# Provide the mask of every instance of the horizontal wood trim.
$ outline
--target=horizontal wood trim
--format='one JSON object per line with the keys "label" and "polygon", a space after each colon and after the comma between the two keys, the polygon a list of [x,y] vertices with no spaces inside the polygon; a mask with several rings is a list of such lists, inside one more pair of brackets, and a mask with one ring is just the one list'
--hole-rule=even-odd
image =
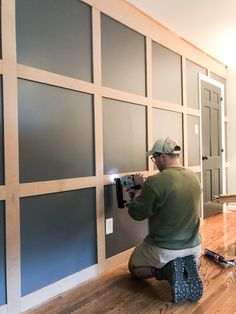
{"label": "horizontal wood trim", "polygon": [[188,107],[186,107],[185,112],[189,115],[195,116],[199,116],[199,118],[201,114],[200,110]]}
{"label": "horizontal wood trim", "polygon": [[18,78],[29,80],[42,83],[60,87],[83,92],[93,94],[94,92],[94,84],[80,80],[68,77],[58,74],[35,68],[20,64],[18,64],[17,67],[17,74]]}
{"label": "horizontal wood trim", "polygon": [[47,181],[39,182],[28,183],[24,183],[20,184],[20,197],[24,197],[36,195],[40,195],[44,194],[62,192],[72,190],[95,187],[96,185],[96,177],[86,177],[82,178],[78,178],[66,179]]}
{"label": "horizontal wood trim", "polygon": [[107,259],[106,260],[106,271],[108,271],[117,267],[121,265],[122,264],[126,263],[128,264],[129,259],[133,251],[133,247],[132,249],[130,249],[114,256]]}
{"label": "horizontal wood trim", "polygon": [[190,167],[186,167],[196,173],[200,173],[201,171],[201,166],[188,166]]}
{"label": "horizontal wood trim", "polygon": [[[123,173],[108,175],[104,175],[104,185],[114,184],[115,182],[115,178],[119,178],[126,175],[131,175],[135,173],[138,173],[136,172],[132,172],[128,173]],[[143,174],[144,177],[146,177],[150,174],[149,173],[148,171],[139,171],[140,174]]]}
{"label": "horizontal wood trim", "polygon": [[148,100],[146,97],[118,90],[106,87],[102,87],[102,96],[106,98],[109,98],[127,102],[139,104],[143,105],[147,105],[148,104]]}
{"label": "horizontal wood trim", "polygon": [[83,2],[95,7],[102,12],[144,35],[151,37],[155,41],[174,51],[188,59],[210,70],[224,78],[226,78],[226,66],[184,39],[150,16],[142,11],[134,5],[125,0],[118,1],[96,0],[83,0]]}
{"label": "horizontal wood trim", "polygon": [[[126,175],[130,175],[135,173],[137,172],[131,172],[129,173],[123,173],[108,175],[104,175],[104,185],[116,184],[115,183],[115,178],[119,178]],[[157,174],[159,171],[154,169],[153,170],[147,171],[139,171],[140,174],[143,174],[144,177],[148,177],[148,176]],[[196,173],[201,172],[201,166],[189,166],[191,167],[186,167]]]}
{"label": "horizontal wood trim", "polygon": [[184,111],[184,107],[181,105],[179,105],[177,104],[164,101],[156,100],[152,100],[152,106],[155,108],[162,109],[170,111],[178,112],[183,113]]}

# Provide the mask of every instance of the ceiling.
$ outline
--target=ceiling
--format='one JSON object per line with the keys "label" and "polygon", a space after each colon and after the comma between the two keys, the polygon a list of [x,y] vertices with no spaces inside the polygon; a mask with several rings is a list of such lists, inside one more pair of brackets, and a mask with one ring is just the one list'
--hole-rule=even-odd
{"label": "ceiling", "polygon": [[236,68],[236,0],[126,0],[131,3],[173,31],[213,57],[226,65],[230,68]]}

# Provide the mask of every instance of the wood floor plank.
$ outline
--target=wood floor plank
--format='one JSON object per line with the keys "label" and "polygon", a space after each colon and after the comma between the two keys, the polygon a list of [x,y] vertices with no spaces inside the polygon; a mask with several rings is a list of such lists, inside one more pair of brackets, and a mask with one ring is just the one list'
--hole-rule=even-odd
{"label": "wood floor plank", "polygon": [[[203,256],[201,256],[200,274],[204,284],[204,292],[200,301],[193,303],[189,302],[179,305],[171,303],[170,285],[165,281],[158,281],[154,279],[144,280],[136,280],[131,278],[126,265],[124,265],[88,281],[48,302],[39,307],[26,312],[28,314],[77,314],[81,313],[92,314],[99,314],[104,313],[111,314],[115,314],[119,313],[124,314],[171,313],[179,314],[194,313],[200,314],[201,313],[236,313],[236,267],[225,267],[210,260]],[[228,211],[208,218],[202,222],[201,229],[202,238],[203,238],[202,248],[208,248],[224,256],[228,259],[235,258],[236,250],[236,211]]]}

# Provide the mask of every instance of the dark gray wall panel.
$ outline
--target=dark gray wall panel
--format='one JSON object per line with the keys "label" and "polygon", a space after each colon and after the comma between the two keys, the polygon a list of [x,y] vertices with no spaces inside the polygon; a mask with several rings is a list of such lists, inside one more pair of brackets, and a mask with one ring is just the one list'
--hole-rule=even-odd
{"label": "dark gray wall panel", "polygon": [[97,263],[96,234],[96,212],[95,189],[91,188],[74,191],[22,198],[20,202],[21,209],[20,213],[21,223],[21,265],[22,295],[25,295]]}
{"label": "dark gray wall panel", "polygon": [[210,77],[219,82],[223,84],[224,86],[224,115],[227,115],[227,93],[226,86],[227,82],[226,79],[223,78],[212,72],[210,72]]}
{"label": "dark gray wall panel", "polygon": [[16,26],[17,48],[17,59],[18,63],[24,64],[52,72],[88,81],[92,81],[92,59],[91,54],[92,49],[91,38],[91,7],[77,0],[46,0],[42,1],[22,0],[16,0]]}
{"label": "dark gray wall panel", "polygon": [[212,200],[211,183],[211,170],[208,170],[203,172],[203,188],[204,202],[206,203],[211,201]]}
{"label": "dark gray wall panel", "polygon": [[181,60],[181,56],[170,50],[154,42],[153,41],[152,48],[152,68],[153,90],[153,98],[160,100],[166,101],[182,105],[182,79]]}
{"label": "dark gray wall panel", "polygon": [[145,67],[145,37],[131,29],[109,17],[105,15],[101,15],[101,33],[102,55],[102,81],[103,85],[113,88],[122,90],[145,96],[146,92]]}
{"label": "dark gray wall panel", "polygon": [[[221,152],[221,139],[217,136],[213,136],[215,137],[211,137],[212,144],[211,142],[212,150],[212,155],[215,156],[220,156]],[[218,108],[217,109],[213,109],[212,112],[211,118],[211,122],[214,126],[215,130],[220,130],[221,128],[220,122],[221,124],[220,116],[220,112]]]}
{"label": "dark gray wall panel", "polygon": [[220,178],[221,176],[220,169],[213,169],[212,172],[212,182],[213,180],[212,189],[212,196],[215,197],[213,196],[217,195],[221,193],[220,185],[221,187]]}
{"label": "dark gray wall panel", "polygon": [[202,73],[206,75],[206,69],[205,69],[194,63],[188,60],[186,62],[186,74],[187,94],[187,106],[192,108],[199,109],[199,73]]}
{"label": "dark gray wall panel", "polygon": [[173,138],[177,140],[181,147],[181,161],[183,161],[183,125],[182,127],[183,122],[182,113],[179,113],[160,109],[154,108],[153,111],[153,142],[155,142],[158,138],[162,137],[166,137],[168,136]]}
{"label": "dark gray wall panel", "polygon": [[147,161],[145,153],[146,151],[146,107],[134,104],[103,98],[103,125],[104,147],[104,174],[110,174],[146,170],[147,168]]}
{"label": "dark gray wall panel", "polygon": [[20,161],[20,182],[29,182],[77,177],[92,176],[95,174],[94,158],[94,143],[93,110],[92,96],[87,94],[24,80],[18,80],[19,104],[19,139]]}
{"label": "dark gray wall panel", "polygon": [[0,4],[0,59],[2,59],[2,25],[1,27],[2,23],[2,11],[1,13],[2,9]]}
{"label": "dark gray wall panel", "polygon": [[210,107],[208,107],[204,106],[202,112],[202,113],[204,117],[204,121],[206,121],[206,123],[204,123],[204,130],[203,145],[203,149],[204,153],[206,156],[210,156],[211,154],[210,150],[211,144],[211,111]]}
{"label": "dark gray wall panel", "polygon": [[0,201],[0,305],[6,304],[6,279],[5,270],[6,272],[5,266],[6,268],[5,261],[5,215],[4,202],[2,201]]}
{"label": "dark gray wall panel", "polygon": [[199,166],[200,164],[200,122],[199,117],[188,115],[187,120],[188,130],[187,134],[188,138],[188,166]]}
{"label": "dark gray wall panel", "polygon": [[135,246],[137,244],[147,235],[148,231],[148,227],[147,220],[141,222],[133,220],[129,215],[127,208],[121,209],[117,208],[116,196],[115,185],[109,185],[105,187],[105,218],[113,218],[113,233],[106,235],[106,258],[108,258],[124,251]]}
{"label": "dark gray wall panel", "polygon": [[2,77],[0,74],[0,185],[3,185],[4,183],[4,149],[3,132],[3,99],[2,82]]}

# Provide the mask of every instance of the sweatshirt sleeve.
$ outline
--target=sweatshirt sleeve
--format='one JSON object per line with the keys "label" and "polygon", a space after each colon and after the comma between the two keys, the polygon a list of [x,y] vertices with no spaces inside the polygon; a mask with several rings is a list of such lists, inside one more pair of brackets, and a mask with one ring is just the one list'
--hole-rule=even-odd
{"label": "sweatshirt sleeve", "polygon": [[143,186],[141,193],[136,197],[133,200],[129,206],[128,211],[130,216],[135,220],[140,221],[149,218],[153,215],[156,210],[158,202],[157,195],[149,185],[146,180]]}

